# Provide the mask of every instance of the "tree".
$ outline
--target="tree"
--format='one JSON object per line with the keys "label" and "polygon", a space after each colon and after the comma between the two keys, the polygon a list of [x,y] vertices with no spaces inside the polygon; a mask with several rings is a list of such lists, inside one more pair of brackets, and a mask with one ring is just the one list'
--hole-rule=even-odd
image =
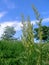
{"label": "tree", "polygon": [[[42,39],[44,42],[49,40],[49,27],[45,26],[42,26],[42,31],[41,29],[42,33]],[[34,29],[35,33],[35,37],[38,41],[39,39],[38,32],[39,28],[36,28]]]}
{"label": "tree", "polygon": [[14,28],[15,27],[7,26],[6,26],[3,34],[2,35],[2,39],[8,40],[13,38],[13,37],[16,32]]}

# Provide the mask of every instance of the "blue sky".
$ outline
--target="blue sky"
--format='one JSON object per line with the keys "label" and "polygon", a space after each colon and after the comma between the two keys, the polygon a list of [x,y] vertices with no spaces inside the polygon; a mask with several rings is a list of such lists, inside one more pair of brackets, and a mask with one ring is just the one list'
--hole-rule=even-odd
{"label": "blue sky", "polygon": [[1,23],[3,21],[9,21],[13,20],[11,21],[16,20],[21,20],[21,14],[23,13],[25,16],[26,18],[29,14],[31,19],[31,20],[35,19],[35,17],[34,13],[32,9],[32,5],[33,3],[38,10],[42,17],[45,18],[49,17],[49,0],[0,0],[0,12],[6,12],[6,15],[5,13],[4,18],[3,16],[1,20],[0,18]]}
{"label": "blue sky", "polygon": [[[6,25],[9,25],[10,26],[10,25],[15,25],[18,32],[19,31],[18,33],[20,33],[20,30],[21,29],[20,26],[21,24],[19,22],[21,22],[21,15],[23,13],[26,19],[29,14],[31,21],[35,22],[34,20],[36,20],[33,10],[32,10],[32,4],[34,4],[37,9],[38,10],[41,16],[44,19],[44,22],[43,25],[46,25],[49,26],[49,0],[0,0],[0,24],[3,25],[1,26],[1,30],[0,31],[2,31],[3,32],[3,29]],[[20,36],[19,34],[17,34],[17,36]],[[16,25],[15,24],[16,23]],[[19,28],[17,29],[17,28]],[[18,24],[18,25],[17,24]],[[17,25],[17,26],[16,25]],[[19,30],[18,29],[19,29]]]}

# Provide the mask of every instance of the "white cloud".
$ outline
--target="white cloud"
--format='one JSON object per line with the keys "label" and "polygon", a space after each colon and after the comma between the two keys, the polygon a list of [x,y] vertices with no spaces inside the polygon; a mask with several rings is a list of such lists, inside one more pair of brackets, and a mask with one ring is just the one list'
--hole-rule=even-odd
{"label": "white cloud", "polygon": [[7,12],[0,12],[0,18],[4,17]]}
{"label": "white cloud", "polygon": [[31,20],[31,24],[36,25],[36,22],[39,22],[37,20],[33,20],[32,22]]}
{"label": "white cloud", "polygon": [[[1,27],[0,25],[0,38],[3,33],[6,26],[14,26],[14,27],[16,31],[20,31],[22,26],[23,26],[21,22],[19,21],[6,21],[8,22],[4,22],[0,23]],[[31,21],[32,24],[35,25],[35,21]]]}
{"label": "white cloud", "polygon": [[[42,21],[43,25],[45,23],[48,23],[49,22],[49,18],[44,18]],[[32,25],[36,25],[36,22],[40,22],[37,20],[32,21],[30,22],[34,24]]]}
{"label": "white cloud", "polygon": [[[17,21],[6,21],[8,22],[4,22],[0,23],[1,27],[0,25],[0,37],[2,35],[6,26],[14,26],[14,27],[16,31],[20,31],[22,26],[23,26],[21,22]],[[33,22],[32,20],[33,24],[36,24]],[[2,32],[2,33],[1,34],[1,32]]]}
{"label": "white cloud", "polygon": [[3,33],[6,26],[14,26],[14,27],[16,31],[20,31],[21,29],[22,23],[17,21],[10,21],[6,22],[0,23],[1,27],[0,25],[0,38]]}
{"label": "white cloud", "polygon": [[[0,25],[0,38],[3,33],[6,26],[14,26],[14,27],[16,31],[20,31],[22,26],[23,26],[21,22],[19,21],[6,21],[8,22],[4,22],[0,23],[1,27]],[[45,20],[44,18],[42,22],[44,22],[42,23],[49,22],[49,18],[45,18]],[[35,23],[39,21],[35,20],[30,22],[34,25],[35,25],[37,24]]]}
{"label": "white cloud", "polygon": [[45,18],[44,20],[43,18],[43,22],[49,22],[49,18]]}

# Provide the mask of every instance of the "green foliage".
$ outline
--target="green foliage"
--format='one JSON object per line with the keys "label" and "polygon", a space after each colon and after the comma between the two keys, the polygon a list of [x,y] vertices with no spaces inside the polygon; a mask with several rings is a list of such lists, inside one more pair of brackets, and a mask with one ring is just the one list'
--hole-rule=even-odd
{"label": "green foliage", "polygon": [[[49,27],[45,26],[42,26],[42,31],[41,29],[42,33],[42,40],[44,41],[48,41],[49,39],[49,35],[48,30],[49,32]],[[35,38],[38,39],[39,39],[38,32],[39,28],[36,28],[34,29],[35,33]]]}
{"label": "green foliage", "polygon": [[12,41],[0,41],[0,65],[14,65],[12,64],[16,65],[20,59],[21,55],[21,53],[25,50],[21,42],[19,41],[14,41],[16,42]]}
{"label": "green foliage", "polygon": [[[30,47],[26,53],[26,48],[24,46],[21,41],[0,41],[0,65],[40,65],[40,52],[41,54],[40,50],[41,44],[34,44],[34,50],[33,52],[33,48]],[[42,44],[42,60],[41,58],[42,62],[41,61],[42,64],[43,65],[49,65],[49,43],[44,43],[46,44]],[[30,50],[31,50],[31,51],[30,52]]]}
{"label": "green foliage", "polygon": [[4,28],[6,29],[5,30],[2,36],[2,39],[8,40],[13,38],[13,37],[16,32],[14,28],[15,27],[8,26]]}

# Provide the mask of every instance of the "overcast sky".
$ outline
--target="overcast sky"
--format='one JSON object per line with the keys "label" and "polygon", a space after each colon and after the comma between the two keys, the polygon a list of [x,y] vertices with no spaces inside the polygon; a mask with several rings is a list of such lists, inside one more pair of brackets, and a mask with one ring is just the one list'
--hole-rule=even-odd
{"label": "overcast sky", "polygon": [[[38,10],[40,14],[43,19],[43,25],[45,25],[49,26],[49,0],[0,0],[0,25],[1,23],[0,32],[0,37],[4,30],[4,27],[8,26],[6,25],[12,26],[13,25],[16,29],[18,33],[16,35],[18,38],[21,34],[21,33],[20,29],[21,30],[20,26],[22,25],[21,22],[21,14],[23,13],[26,19],[29,14],[31,21],[32,22],[33,22],[35,26],[35,21],[36,19],[34,13],[32,9],[32,4],[34,4],[37,9]],[[1,32],[2,32],[2,33],[1,34]]]}

